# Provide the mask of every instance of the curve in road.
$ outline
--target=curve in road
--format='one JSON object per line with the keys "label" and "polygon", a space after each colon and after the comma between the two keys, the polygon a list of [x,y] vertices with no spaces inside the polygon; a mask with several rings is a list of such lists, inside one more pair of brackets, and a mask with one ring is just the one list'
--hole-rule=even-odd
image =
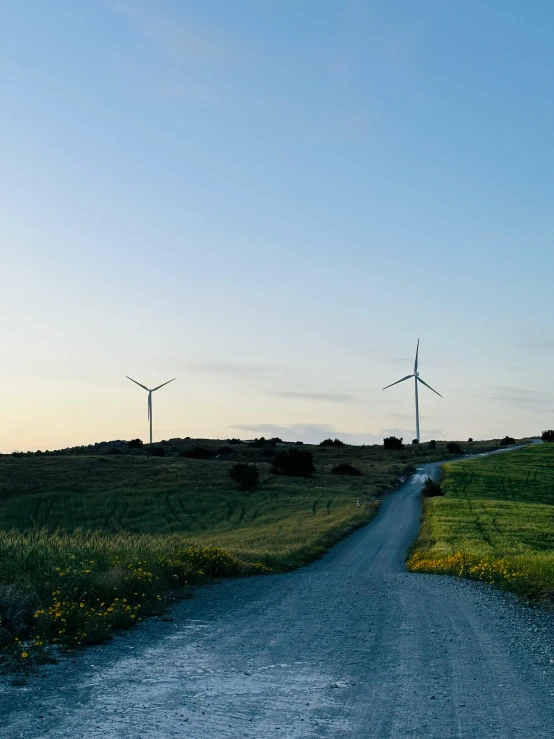
{"label": "curve in road", "polygon": [[139,628],[51,667],[22,687],[3,686],[0,698],[1,716],[0,735],[9,739],[76,739],[83,737],[118,739],[166,739],[173,736],[194,739],[300,739],[315,737],[362,739],[454,738],[551,739],[554,734],[554,657],[553,620],[548,614],[525,607],[514,598],[477,583],[445,577],[406,573],[404,563],[407,549],[417,533],[420,515],[420,489],[426,476],[438,476],[439,463],[422,466],[402,488],[385,498],[376,519],[333,548],[325,557],[306,568],[282,575],[228,581],[200,589],[194,598],[173,608],[173,622],[144,622]]}

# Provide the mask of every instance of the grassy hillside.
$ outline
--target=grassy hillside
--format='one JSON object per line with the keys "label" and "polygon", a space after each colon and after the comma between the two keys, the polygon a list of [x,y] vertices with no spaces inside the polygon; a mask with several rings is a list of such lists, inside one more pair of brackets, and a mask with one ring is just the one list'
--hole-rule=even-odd
{"label": "grassy hillside", "polygon": [[[354,528],[368,521],[377,509],[379,497],[421,462],[448,457],[445,444],[411,446],[399,451],[387,451],[380,447],[301,447],[313,453],[317,472],[309,479],[278,476],[271,471],[271,459],[276,452],[294,446],[285,444],[253,446],[204,440],[172,440],[163,444],[166,457],[151,457],[146,449],[129,449],[122,443],[39,454],[0,455],[0,665],[5,655],[20,665],[42,659],[50,645],[77,646],[105,639],[114,629],[131,626],[145,614],[157,613],[164,602],[183,592],[183,587],[215,577],[284,570],[310,561]],[[255,462],[261,470],[259,489],[248,494],[238,490],[229,478],[229,469],[235,461]],[[357,466],[362,473],[360,477],[342,477],[330,472],[341,461]],[[207,461],[182,456],[198,445],[215,455]],[[466,445],[471,452],[497,447],[496,441]]]}
{"label": "grassy hillside", "polygon": [[442,572],[480,579],[524,593],[554,598],[554,444],[543,444],[505,454],[479,459],[447,463],[444,468],[443,488],[446,496],[427,500],[424,504],[424,517],[419,537],[408,565],[413,571]]}
{"label": "grassy hillside", "polygon": [[[271,454],[292,445],[278,444],[273,449],[234,445],[224,453],[206,461],[174,456],[162,458],[148,456],[146,451],[126,450],[119,454],[68,453],[33,456],[0,456],[0,529],[25,531],[44,527],[68,533],[81,529],[110,534],[120,532],[182,535],[188,539],[222,546],[239,555],[269,561],[273,565],[294,566],[317,554],[351,528],[369,519],[375,510],[377,499],[416,465],[424,461],[447,458],[446,444],[440,442],[435,450],[424,444],[399,451],[386,451],[381,446],[361,447],[301,447],[313,453],[317,472],[310,479],[282,477],[271,472]],[[234,461],[255,462],[261,469],[259,490],[248,494],[239,492],[229,477],[229,470]],[[341,462],[348,462],[361,470],[361,477],[345,477],[332,474],[331,469]],[[214,451],[222,448],[222,442],[189,440],[188,449],[197,444]],[[174,440],[166,444],[176,455],[187,449],[187,443]],[[496,446],[496,442],[474,442],[467,450],[476,451]]]}

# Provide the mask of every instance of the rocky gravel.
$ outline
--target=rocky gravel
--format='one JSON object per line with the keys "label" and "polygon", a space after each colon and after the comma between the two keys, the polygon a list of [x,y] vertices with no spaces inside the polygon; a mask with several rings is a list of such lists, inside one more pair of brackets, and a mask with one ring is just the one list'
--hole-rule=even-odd
{"label": "rocky gravel", "polygon": [[417,533],[420,514],[420,489],[426,476],[438,473],[438,465],[425,465],[397,492],[386,498],[376,518],[309,567],[288,574],[227,581],[199,589],[195,597],[172,608],[172,621],[150,620],[104,644],[47,667],[20,687],[4,679],[0,686],[1,739],[78,739],[86,737],[117,739],[163,739],[174,736],[192,739],[301,739],[311,737],[362,739],[455,738],[550,739],[554,736],[554,617],[482,584],[445,577],[406,573],[404,563],[407,548]]}

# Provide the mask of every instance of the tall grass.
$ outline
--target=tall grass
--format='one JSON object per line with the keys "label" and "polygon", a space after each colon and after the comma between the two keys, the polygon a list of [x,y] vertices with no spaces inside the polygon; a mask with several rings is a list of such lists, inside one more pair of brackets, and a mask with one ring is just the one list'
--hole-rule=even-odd
{"label": "tall grass", "polygon": [[192,583],[204,581],[209,578],[262,572],[267,570],[261,563],[245,563],[219,548],[193,545],[181,536],[164,536],[120,534],[106,536],[92,532],[61,534],[39,530],[27,532],[0,532],[0,647],[4,662],[24,666],[45,658],[52,644],[67,648],[101,641],[110,636],[114,629],[132,626],[145,615],[156,613],[172,593]]}

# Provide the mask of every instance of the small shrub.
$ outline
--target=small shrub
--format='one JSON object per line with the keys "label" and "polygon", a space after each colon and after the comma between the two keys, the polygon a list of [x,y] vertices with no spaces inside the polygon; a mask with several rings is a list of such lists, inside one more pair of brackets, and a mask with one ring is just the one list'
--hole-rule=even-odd
{"label": "small shrub", "polygon": [[473,438],[471,437],[468,438],[468,443],[473,443]]}
{"label": "small shrub", "polygon": [[315,471],[315,467],[313,463],[313,456],[311,452],[297,449],[291,449],[277,454],[273,461],[273,467],[274,471],[287,476],[310,477]]}
{"label": "small shrub", "polygon": [[449,442],[447,445],[447,451],[451,454],[463,454],[463,450],[457,442]]}
{"label": "small shrub", "polygon": [[241,444],[244,442],[240,439],[236,438],[232,438],[227,440],[227,444],[231,444],[235,445],[237,444]]}
{"label": "small shrub", "polygon": [[320,446],[345,446],[345,443],[340,440],[337,438],[333,439],[329,438],[320,442]]}
{"label": "small shrub", "polygon": [[18,634],[21,639],[29,636],[31,630],[30,626],[33,622],[33,614],[37,607],[38,601],[37,593],[30,587],[22,585],[10,584],[1,584],[0,589],[0,648],[7,646],[9,642],[14,640],[12,634]]}
{"label": "small shrub", "polygon": [[547,430],[543,431],[541,437],[543,441],[548,442],[554,442],[554,429],[549,429],[551,430]]}
{"label": "small shrub", "polygon": [[210,459],[216,456],[216,451],[208,448],[199,446],[195,446],[190,449],[186,449],[182,451],[181,456],[187,458],[201,460],[205,460]]}
{"label": "small shrub", "polygon": [[424,497],[435,497],[444,495],[444,492],[439,484],[435,482],[430,478],[428,477],[425,482],[422,492]]}
{"label": "small shrub", "polygon": [[293,442],[297,445],[302,445],[305,443],[302,441],[295,441],[297,442]]}
{"label": "small shrub", "polygon": [[412,440],[412,445],[416,445],[419,444],[419,440],[416,438]]}
{"label": "small shrub", "polygon": [[150,447],[149,452],[150,456],[159,457],[164,457],[165,455],[165,448],[160,446],[152,446],[154,447]]}
{"label": "small shrub", "polygon": [[394,436],[384,438],[384,448],[390,450],[400,450],[404,448],[403,440],[401,437],[400,439]]}
{"label": "small shrub", "polygon": [[136,439],[130,440],[127,445],[128,448],[133,449],[139,449],[143,447],[143,442],[141,439],[137,438]]}
{"label": "small shrub", "polygon": [[507,436],[505,436],[500,442],[500,446],[510,446],[515,444],[516,443],[514,438]]}
{"label": "small shrub", "polygon": [[274,437],[270,439],[267,441],[271,444],[282,443],[282,439],[278,437]]}
{"label": "small shrub", "polygon": [[257,466],[252,464],[244,463],[234,463],[230,470],[229,474],[232,480],[237,484],[239,488],[246,491],[254,489],[257,485],[259,480],[259,471]]}
{"label": "small shrub", "polygon": [[430,440],[429,442],[429,446],[431,449],[435,449],[437,444],[436,440]]}
{"label": "small shrub", "polygon": [[357,468],[347,463],[341,463],[333,468],[331,471],[332,474],[342,475],[357,476],[361,476],[361,471]]}

